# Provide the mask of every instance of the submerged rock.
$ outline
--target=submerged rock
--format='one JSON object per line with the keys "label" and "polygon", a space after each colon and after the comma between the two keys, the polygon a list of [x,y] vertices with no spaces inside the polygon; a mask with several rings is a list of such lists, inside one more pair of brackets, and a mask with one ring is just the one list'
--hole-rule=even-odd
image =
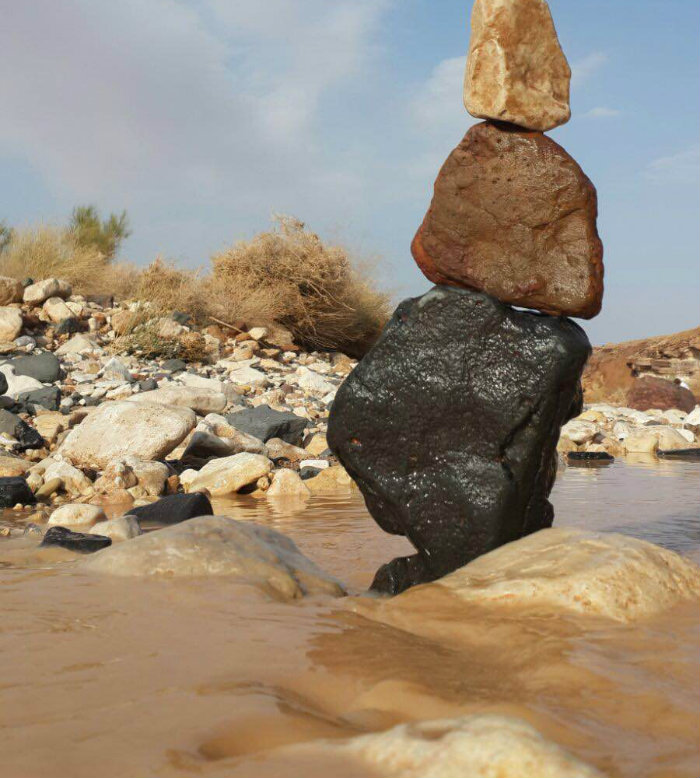
{"label": "submerged rock", "polygon": [[471,36],[464,83],[464,103],[468,112],[476,117],[510,122],[533,130],[546,131],[565,123],[570,119],[569,90],[571,71],[559,42],[546,0],[475,0],[471,17]]}
{"label": "submerged rock", "polygon": [[79,553],[90,554],[110,546],[112,542],[111,538],[98,535],[76,532],[61,526],[57,526],[49,528],[40,543],[40,547],[57,546]]}
{"label": "submerged rock", "polygon": [[582,329],[569,320],[514,310],[483,293],[438,286],[423,296],[401,302],[380,339],[339,389],[330,414],[327,442],[363,492],[370,513],[385,531],[406,536],[419,552],[414,556],[397,559],[379,570],[372,587],[387,592],[398,592],[414,584],[438,578],[502,544],[551,525],[554,511],[547,497],[553,485],[557,466],[556,446],[561,424],[581,411],[580,374],[591,347]]}
{"label": "submerged rock", "polygon": [[483,122],[471,128],[445,162],[436,180],[432,202],[412,245],[413,256],[422,271],[434,283],[445,283],[482,290],[509,304],[540,310],[551,314],[592,318],[601,308],[603,292],[603,251],[596,227],[597,197],[595,188],[572,157],[548,136]]}
{"label": "submerged rock", "polygon": [[506,545],[479,558],[431,585],[444,588],[463,600],[491,607],[533,607],[555,611],[560,610],[605,617],[622,622],[629,622],[665,611],[681,601],[700,598],[700,568],[676,553],[642,540],[615,533],[605,533],[566,528],[550,528]]}
{"label": "submerged rock", "polygon": [[316,593],[340,596],[345,593],[339,582],[324,573],[302,554],[289,538],[269,528],[250,522],[237,521],[226,517],[213,516],[194,519],[135,538],[128,543],[118,545],[90,559],[83,567],[95,572],[126,576],[152,576],[156,575],[179,576],[225,576],[270,590],[284,599],[289,600]]}
{"label": "submerged rock", "polygon": [[568,753],[554,742],[547,739],[528,723],[515,717],[490,714],[476,714],[456,718],[419,721],[399,725],[382,732],[360,735],[346,741],[309,742],[283,749],[290,756],[317,753],[336,754],[344,760],[353,759],[361,762],[378,775],[394,778],[444,778],[462,776],[466,778],[603,778],[603,774]]}

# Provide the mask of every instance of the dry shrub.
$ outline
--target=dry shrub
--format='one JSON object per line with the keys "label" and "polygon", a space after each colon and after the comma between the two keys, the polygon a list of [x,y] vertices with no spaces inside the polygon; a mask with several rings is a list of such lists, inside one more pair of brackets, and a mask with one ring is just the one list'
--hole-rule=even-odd
{"label": "dry shrub", "polygon": [[51,277],[57,277],[69,281],[78,293],[102,291],[101,284],[106,265],[105,257],[93,247],[77,245],[68,231],[51,225],[39,225],[39,226],[15,229],[7,246],[0,256],[0,274],[21,279],[30,277],[37,281]]}
{"label": "dry shrub", "polygon": [[361,268],[354,265],[344,247],[324,245],[316,233],[306,230],[302,222],[288,217],[277,217],[277,227],[271,231],[259,234],[249,241],[239,242],[229,249],[212,257],[213,274],[209,282],[210,305],[215,314],[229,321],[233,318],[243,319],[249,324],[279,323],[290,329],[299,344],[308,348],[340,350],[361,357],[377,338],[389,314],[389,296],[375,290]]}
{"label": "dry shrub", "polygon": [[203,323],[207,318],[209,306],[206,288],[207,284],[196,271],[181,270],[159,257],[139,275],[133,297],[138,300],[149,302],[155,310],[161,313],[180,311],[187,313],[198,323]]}
{"label": "dry shrub", "polygon": [[143,325],[138,326],[128,333],[115,339],[111,347],[112,352],[118,354],[131,354],[148,359],[159,359],[180,358],[188,362],[203,362],[208,360],[205,338],[198,332],[187,332],[177,337],[163,337],[159,332],[159,322],[152,320]]}

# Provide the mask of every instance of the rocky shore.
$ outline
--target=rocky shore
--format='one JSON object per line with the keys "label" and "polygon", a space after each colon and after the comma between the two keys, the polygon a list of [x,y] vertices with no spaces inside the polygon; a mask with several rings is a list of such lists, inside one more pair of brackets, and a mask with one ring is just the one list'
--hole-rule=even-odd
{"label": "rocky shore", "polygon": [[[107,521],[107,516],[126,516],[166,496],[181,495],[161,510],[160,524],[189,518],[207,508],[182,501],[188,493],[220,498],[244,494],[263,499],[292,499],[302,503],[314,494],[353,489],[352,480],[328,449],[326,438],[329,409],[338,387],[357,362],[341,353],[305,353],[298,348],[284,328],[196,327],[179,315],[159,316],[141,304],[75,296],[61,279],[45,279],[24,287],[9,279],[2,279],[0,390],[0,499],[4,508],[15,510],[12,530],[6,521],[3,534],[16,534],[19,519],[37,533],[58,526],[102,533],[116,541],[140,533],[137,521]],[[616,457],[693,455],[699,451],[700,407],[688,412],[673,408],[640,410],[606,404],[592,404],[563,427],[558,446],[562,462],[565,457],[606,454]],[[176,354],[178,344],[200,342],[202,358],[197,361],[149,356],[128,344],[143,330],[160,332],[161,345]],[[142,322],[130,330],[129,322]]]}

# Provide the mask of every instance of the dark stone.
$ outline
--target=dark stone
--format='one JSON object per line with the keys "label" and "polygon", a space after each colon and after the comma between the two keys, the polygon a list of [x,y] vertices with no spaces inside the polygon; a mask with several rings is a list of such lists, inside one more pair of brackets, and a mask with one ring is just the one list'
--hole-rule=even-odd
{"label": "dark stone", "polygon": [[55,526],[48,529],[41,542],[40,547],[58,546],[68,550],[84,554],[93,553],[109,546],[112,544],[111,538],[105,536],[75,532],[67,528],[59,526]]}
{"label": "dark stone", "polygon": [[652,376],[643,376],[635,379],[627,394],[626,405],[631,408],[641,411],[656,409],[662,410],[679,409],[687,413],[693,410],[696,404],[696,399],[693,393],[688,389],[675,382]]}
{"label": "dark stone", "polygon": [[101,404],[103,398],[99,398],[92,396],[85,398],[85,407],[95,407]]}
{"label": "dark stone", "polygon": [[51,411],[58,411],[61,398],[61,393],[59,388],[55,386],[51,386],[22,393],[18,395],[16,405],[24,411],[30,413],[36,413],[36,405]]}
{"label": "dark stone", "polygon": [[606,452],[571,451],[573,452],[567,452],[567,460],[570,465],[575,466],[603,466],[611,464],[614,460],[613,456]]}
{"label": "dark stone", "polygon": [[4,395],[8,389],[8,384],[7,379],[4,373],[0,372],[0,395]]}
{"label": "dark stone", "polygon": [[156,380],[152,378],[149,378],[139,382],[140,391],[150,391],[154,390],[158,388],[158,384]]}
{"label": "dark stone", "polygon": [[99,306],[103,308],[112,308],[114,305],[114,296],[109,294],[103,293],[99,293],[97,294],[90,294],[86,296],[86,301],[89,303],[94,303]]}
{"label": "dark stone", "polygon": [[58,380],[61,376],[61,369],[59,360],[52,352],[42,352],[44,353],[33,354],[17,357],[8,362],[14,369],[16,375],[30,376],[43,383],[51,384]]}
{"label": "dark stone", "polygon": [[5,409],[0,409],[0,433],[15,437],[15,431],[18,424],[22,421],[19,416]]}
{"label": "dark stone", "polygon": [[192,320],[191,315],[187,313],[179,311],[174,311],[171,315],[171,317],[174,321],[183,326],[189,324]]}
{"label": "dark stone", "polygon": [[165,360],[161,366],[160,366],[163,371],[171,373],[175,373],[183,371],[187,368],[187,363],[181,359],[174,358]]}
{"label": "dark stone", "polygon": [[34,283],[34,279],[30,277],[26,277],[20,282],[22,286],[22,287],[26,288]]}
{"label": "dark stone", "polygon": [[312,466],[305,466],[300,469],[299,473],[301,480],[307,480],[312,478],[316,476],[320,473],[322,469]]}
{"label": "dark stone", "polygon": [[198,493],[178,494],[166,496],[153,503],[129,510],[129,514],[135,516],[141,525],[146,523],[161,525],[175,524],[196,517],[213,515],[213,509],[209,500],[204,494]]}
{"label": "dark stone", "polygon": [[15,451],[22,452],[31,449],[39,449],[45,447],[45,442],[38,430],[28,424],[24,420],[20,419],[15,431],[14,436],[19,443],[15,446]]}
{"label": "dark stone", "polygon": [[272,438],[279,438],[294,445],[300,446],[303,438],[304,432],[309,422],[293,413],[274,410],[267,405],[262,405],[252,408],[248,408],[226,415],[227,422],[240,431],[256,437],[264,442]]}
{"label": "dark stone", "polygon": [[0,508],[10,508],[19,503],[26,505],[36,503],[36,498],[29,487],[25,478],[21,476],[13,476],[11,477],[0,477]]}
{"label": "dark stone", "polygon": [[419,552],[413,556],[396,559],[379,569],[372,586],[375,590],[396,593],[418,583],[434,580],[503,544],[553,524],[553,509],[547,498],[554,483],[558,461],[556,447],[561,425],[582,411],[581,372],[591,349],[584,331],[571,320],[515,310],[483,293],[451,287],[434,287],[427,295],[401,302],[379,340],[340,387],[330,411],[328,445],[360,487],[371,515],[385,531],[406,536]]}
{"label": "dark stone", "polygon": [[77,317],[71,316],[73,317],[68,317],[60,321],[55,328],[55,335],[75,334],[81,330],[81,322]]}
{"label": "dark stone", "polygon": [[571,156],[549,136],[509,125],[486,122],[472,126],[441,168],[435,183],[433,201],[412,244],[412,255],[423,272],[433,283],[454,285],[482,290],[505,302],[558,315],[592,318],[600,311],[603,293],[603,249],[596,228],[597,200],[596,189]]}
{"label": "dark stone", "polygon": [[656,452],[658,457],[673,459],[677,459],[696,460],[700,459],[700,448],[683,448],[685,449],[665,450],[659,450]]}

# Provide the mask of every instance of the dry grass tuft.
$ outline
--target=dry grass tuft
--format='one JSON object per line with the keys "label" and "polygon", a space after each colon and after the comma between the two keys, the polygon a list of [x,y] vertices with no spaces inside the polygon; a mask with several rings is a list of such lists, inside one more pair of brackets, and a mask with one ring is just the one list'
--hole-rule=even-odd
{"label": "dry grass tuft", "polygon": [[221,318],[234,316],[254,324],[277,322],[289,328],[299,345],[316,349],[335,349],[359,356],[365,353],[378,336],[389,315],[389,297],[373,288],[363,271],[353,264],[346,250],[342,247],[325,245],[316,234],[306,229],[302,222],[288,217],[278,217],[276,229],[256,236],[212,257],[213,272],[210,281],[210,305]]}
{"label": "dry grass tuft", "polygon": [[57,277],[67,280],[80,292],[100,291],[101,282],[106,266],[105,257],[92,246],[77,246],[68,231],[51,225],[41,225],[13,230],[12,236],[4,251],[0,255],[0,274],[22,279],[28,277],[39,280],[51,277]]}

